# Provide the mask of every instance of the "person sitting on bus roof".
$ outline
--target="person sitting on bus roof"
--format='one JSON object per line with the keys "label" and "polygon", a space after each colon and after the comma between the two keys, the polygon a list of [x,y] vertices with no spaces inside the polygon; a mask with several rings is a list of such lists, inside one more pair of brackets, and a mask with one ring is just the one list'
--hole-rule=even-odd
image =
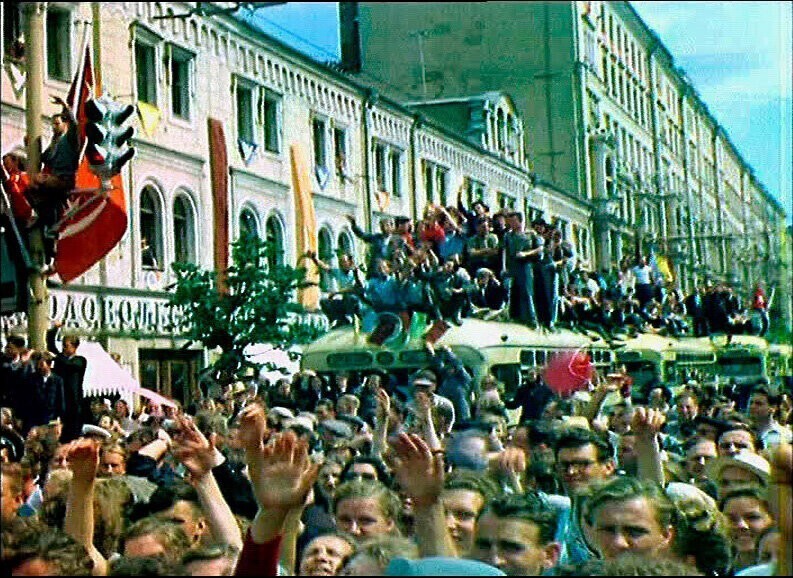
{"label": "person sitting on bus roof", "polygon": [[480,319],[489,320],[495,319],[501,315],[506,307],[508,295],[506,290],[496,277],[492,270],[485,268],[481,268],[476,271],[476,278],[475,282],[469,289],[468,295],[472,310],[472,316]]}
{"label": "person sitting on bus roof", "polygon": [[364,291],[364,282],[361,276],[360,271],[351,255],[344,253],[338,256],[339,267],[334,268],[318,258],[315,252],[309,250],[305,256],[312,260],[316,266],[331,276],[336,287],[325,297],[320,300],[320,307],[331,323],[332,328],[352,323],[354,316],[360,316],[361,306],[359,295]]}

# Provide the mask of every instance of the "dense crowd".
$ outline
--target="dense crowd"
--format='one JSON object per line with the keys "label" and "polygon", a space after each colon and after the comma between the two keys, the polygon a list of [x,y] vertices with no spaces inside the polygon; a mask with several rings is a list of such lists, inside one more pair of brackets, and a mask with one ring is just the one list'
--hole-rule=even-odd
{"label": "dense crowd", "polygon": [[406,217],[381,219],[379,233],[365,233],[350,215],[352,231],[368,245],[368,261],[359,267],[352,254],[339,254],[337,268],[310,252],[306,255],[320,268],[328,295],[320,305],[334,326],[352,323],[356,319],[386,312],[406,316],[406,324],[418,312],[425,320],[461,324],[463,318],[510,320],[546,330],[565,327],[610,340],[620,335],[650,332],[675,336],[703,336],[715,333],[764,335],[768,329],[768,298],[759,284],[750,299],[743,299],[728,284],[707,282],[686,296],[662,274],[654,257],[625,258],[609,270],[598,271],[577,258],[573,243],[565,238],[557,220],[533,219],[526,227],[523,212],[502,210],[493,213],[481,199],[468,211],[458,196],[457,206],[428,205],[417,223]]}
{"label": "dense crowd", "polygon": [[[758,383],[746,402],[713,383],[664,384],[635,399],[622,396],[625,374],[595,375],[588,390],[562,398],[544,384],[542,367],[515,392],[488,375],[477,385],[448,348],[428,348],[434,362],[402,383],[388,372],[337,374],[330,378],[305,370],[273,383],[234,383],[219,395],[187,406],[149,402],[131,409],[123,399],[82,399],[80,392],[85,366],[76,337],[65,336],[57,343],[57,326],[49,334],[51,354],[30,352],[20,338],[8,337],[2,363],[2,564],[14,574],[90,575],[786,575],[791,571],[791,393]],[[463,390],[463,400],[443,395]]]}

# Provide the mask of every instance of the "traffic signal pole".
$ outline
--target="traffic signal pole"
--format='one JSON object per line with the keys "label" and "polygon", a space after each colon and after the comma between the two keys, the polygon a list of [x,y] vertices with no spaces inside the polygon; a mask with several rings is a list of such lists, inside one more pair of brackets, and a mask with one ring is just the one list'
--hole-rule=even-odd
{"label": "traffic signal pole", "polygon": [[[46,3],[40,2],[26,2],[22,4],[25,16],[26,103],[26,123],[28,171],[32,180],[40,171],[42,147],[42,97],[44,81],[43,65],[44,61],[44,23]],[[43,227],[37,226],[29,230],[29,239],[31,256],[35,267],[29,270],[29,283],[30,295],[28,311],[28,347],[39,350],[46,350],[46,334],[49,324],[49,298],[45,274],[41,269],[45,262]]]}

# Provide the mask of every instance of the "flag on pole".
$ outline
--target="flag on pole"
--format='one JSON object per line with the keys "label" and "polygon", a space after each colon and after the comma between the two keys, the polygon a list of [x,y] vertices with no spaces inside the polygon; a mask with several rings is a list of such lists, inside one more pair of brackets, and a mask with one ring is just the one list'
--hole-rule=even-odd
{"label": "flag on pole", "polygon": [[91,46],[86,36],[81,58],[66,100],[78,122],[81,156],[76,178],[76,190],[70,196],[64,217],[60,226],[54,261],[54,271],[65,284],[86,272],[116,246],[126,231],[128,221],[126,203],[121,176],[117,175],[111,179],[112,188],[102,192],[100,179],[90,171],[88,160],[84,157],[85,127],[87,123],[86,102],[95,96],[95,83]]}

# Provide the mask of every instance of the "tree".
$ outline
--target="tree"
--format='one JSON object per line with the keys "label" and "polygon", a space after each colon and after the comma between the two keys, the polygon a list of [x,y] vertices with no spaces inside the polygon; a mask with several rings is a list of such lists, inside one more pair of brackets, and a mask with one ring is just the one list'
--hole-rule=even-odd
{"label": "tree", "polygon": [[294,345],[307,343],[317,338],[324,330],[301,315],[307,311],[294,300],[297,290],[310,285],[305,281],[306,269],[278,264],[274,257],[276,249],[270,241],[264,241],[254,234],[246,232],[232,244],[232,263],[219,283],[218,272],[203,270],[193,263],[174,263],[173,268],[177,278],[170,301],[171,306],[181,307],[188,330],[186,335],[194,342],[200,342],[209,349],[219,348],[221,353],[218,359],[201,373],[209,375],[222,385],[257,375],[261,369],[278,370],[272,363],[256,363],[245,357],[244,352],[248,345],[266,343],[289,354],[292,360],[297,356],[288,349]]}

